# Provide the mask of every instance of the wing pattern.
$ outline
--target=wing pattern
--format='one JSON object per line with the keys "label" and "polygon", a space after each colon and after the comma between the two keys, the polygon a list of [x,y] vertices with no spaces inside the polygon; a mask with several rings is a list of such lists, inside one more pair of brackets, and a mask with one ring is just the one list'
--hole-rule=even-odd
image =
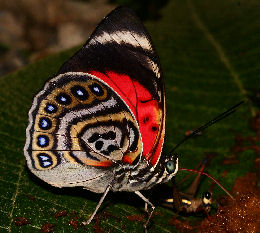
{"label": "wing pattern", "polygon": [[[150,37],[139,19],[134,12],[127,8],[119,7],[110,13],[98,26],[81,50],[77,52],[74,56],[61,67],[59,73],[72,72],[85,72],[94,75],[102,80],[110,86],[124,101],[134,114],[139,126],[143,143],[143,154],[146,159],[150,161],[152,165],[156,165],[159,159],[163,145],[165,126],[165,97],[164,88],[159,60],[151,41]],[[125,157],[124,162],[130,163],[134,162]]]}

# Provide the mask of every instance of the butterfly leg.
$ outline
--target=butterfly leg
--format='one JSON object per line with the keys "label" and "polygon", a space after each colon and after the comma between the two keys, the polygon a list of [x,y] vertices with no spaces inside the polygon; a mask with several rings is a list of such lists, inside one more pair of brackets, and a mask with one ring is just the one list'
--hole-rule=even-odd
{"label": "butterfly leg", "polygon": [[145,208],[144,206],[145,212],[149,213],[148,212],[148,205],[146,201],[145,203]]}
{"label": "butterfly leg", "polygon": [[144,225],[145,230],[147,226],[152,215],[155,208],[155,206],[145,197],[138,191],[135,191],[135,195],[136,193],[147,205],[145,206],[150,205],[152,209],[149,215],[147,220]]}
{"label": "butterfly leg", "polygon": [[97,205],[95,210],[91,216],[88,220],[87,222],[83,222],[84,225],[88,225],[93,219],[97,212],[104,200],[107,194],[111,188],[111,185],[108,185],[99,202],[98,205]]}

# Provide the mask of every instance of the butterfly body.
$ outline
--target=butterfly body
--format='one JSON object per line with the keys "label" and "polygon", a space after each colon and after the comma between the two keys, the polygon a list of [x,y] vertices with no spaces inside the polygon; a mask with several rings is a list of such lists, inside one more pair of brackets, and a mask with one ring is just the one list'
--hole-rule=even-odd
{"label": "butterfly body", "polygon": [[[154,206],[138,191],[148,189],[158,183],[166,182],[178,172],[178,160],[176,156],[168,157],[161,156],[164,139],[165,127],[165,94],[159,61],[148,34],[135,14],[127,8],[122,7],[114,10],[101,22],[84,46],[60,68],[57,76],[47,81],[43,88],[34,98],[32,106],[29,112],[29,124],[26,131],[26,141],[24,152],[29,169],[42,180],[56,187],[71,187],[80,186],[93,192],[107,194],[108,191],[127,191],[134,192],[147,203]],[[96,210],[104,200],[102,198]]]}

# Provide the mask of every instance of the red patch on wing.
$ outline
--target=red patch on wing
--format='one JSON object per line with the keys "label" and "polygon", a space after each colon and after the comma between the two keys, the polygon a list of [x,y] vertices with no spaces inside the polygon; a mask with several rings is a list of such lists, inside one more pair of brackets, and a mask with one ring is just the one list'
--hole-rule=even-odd
{"label": "red patch on wing", "polygon": [[143,145],[143,153],[146,157],[148,160],[151,155],[148,154],[151,150],[157,137],[159,124],[158,113],[159,110],[157,101],[156,100],[152,100],[144,103],[140,102],[138,103],[137,110],[139,118],[138,121],[139,126],[142,137]]}
{"label": "red patch on wing", "polygon": [[150,163],[153,165],[155,165],[158,161],[160,157],[163,146],[164,141],[164,137],[165,133],[164,134],[164,130],[163,128],[161,135],[159,135],[160,137],[158,143],[154,149],[153,153],[150,154],[152,155]]}
{"label": "red patch on wing", "polygon": [[102,80],[118,94],[124,100],[135,116],[137,119],[136,108],[137,100],[135,90],[133,83],[129,77],[129,76],[112,72],[107,72],[107,74],[106,75],[98,71],[93,70],[88,72],[88,73],[93,75],[101,79]]}
{"label": "red patch on wing", "polygon": [[[152,165],[156,164],[160,156],[163,144],[164,130],[164,125],[159,125],[163,123],[163,118],[162,113],[160,114],[161,109],[159,109],[158,101],[152,98],[152,96],[146,88],[145,88],[139,83],[128,76],[124,74],[120,74],[110,71],[105,74],[93,70],[88,72],[88,73],[93,75],[99,78],[105,82],[109,86],[122,98],[133,113],[138,123],[142,139],[143,145],[143,156],[148,160],[149,160]],[[123,162],[132,164],[130,163],[134,162],[126,155]]]}

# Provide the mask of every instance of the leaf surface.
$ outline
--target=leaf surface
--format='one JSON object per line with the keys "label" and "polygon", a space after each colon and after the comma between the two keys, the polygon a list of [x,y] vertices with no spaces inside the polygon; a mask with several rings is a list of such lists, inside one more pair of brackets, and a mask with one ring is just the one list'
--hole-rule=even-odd
{"label": "leaf surface", "polygon": [[[219,114],[259,89],[260,85],[259,73],[260,69],[259,59],[260,39],[259,5],[258,1],[205,1],[172,1],[162,10],[162,18],[156,22],[147,22],[146,25],[152,37],[162,63],[165,78],[167,107],[167,121],[164,154],[184,137],[186,131],[196,128]],[[53,224],[54,231],[59,232],[82,231],[101,232],[143,232],[142,224],[143,204],[134,194],[122,193],[110,193],[99,212],[101,221],[97,220],[87,227],[83,227],[79,224],[88,218],[95,208],[100,196],[78,188],[72,189],[57,189],[49,186],[35,177],[28,171],[23,153],[23,148],[25,141],[25,129],[28,123],[27,114],[32,102],[32,98],[49,78],[54,76],[63,62],[67,60],[76,49],[54,55],[30,65],[24,69],[0,78],[0,210],[1,214],[0,225],[0,232],[31,232],[38,231],[47,224]],[[231,189],[234,180],[239,176],[253,170],[253,162],[256,156],[252,150],[247,150],[238,154],[238,164],[223,165],[223,160],[228,156],[232,155],[231,147],[235,144],[235,138],[238,133],[244,136],[255,135],[249,126],[249,121],[255,113],[256,107],[245,103],[237,112],[206,130],[202,135],[189,140],[178,148],[180,167],[193,168],[201,161],[206,152],[216,152],[217,154],[207,170],[213,176],[220,181],[227,189]],[[177,215],[171,210],[157,207],[150,228],[150,232],[173,232],[178,230],[168,222],[172,217]],[[204,179],[200,188],[199,192],[203,192],[209,188],[211,181]],[[31,223],[19,227],[20,216],[25,218]],[[214,186],[214,195],[217,196],[224,193],[218,188]],[[184,172],[178,172],[177,181],[184,177]],[[228,171],[225,178],[221,178],[224,171]],[[152,199],[161,198],[152,196]]]}

